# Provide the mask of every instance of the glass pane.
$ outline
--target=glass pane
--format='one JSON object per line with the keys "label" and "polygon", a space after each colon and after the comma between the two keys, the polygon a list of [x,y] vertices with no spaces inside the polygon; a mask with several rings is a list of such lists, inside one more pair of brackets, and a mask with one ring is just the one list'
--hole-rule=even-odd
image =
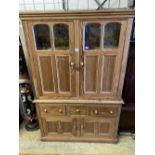
{"label": "glass pane", "polygon": [[38,24],[34,26],[34,33],[35,37],[36,47],[38,50],[47,49],[51,48],[50,39],[50,38],[49,34],[50,36],[49,29],[48,25],[42,24]]}
{"label": "glass pane", "polygon": [[119,39],[120,33],[121,24],[117,23],[108,23],[110,24],[106,24],[104,34],[104,48],[117,48],[119,43]]}
{"label": "glass pane", "polygon": [[60,49],[68,49],[69,47],[69,34],[68,25],[64,24],[56,24],[56,26],[55,24],[53,28],[54,34],[54,42],[55,48]]}
{"label": "glass pane", "polygon": [[85,27],[85,50],[88,50],[100,48],[100,39],[101,29],[101,25],[97,23],[90,23],[92,24],[87,24]]}

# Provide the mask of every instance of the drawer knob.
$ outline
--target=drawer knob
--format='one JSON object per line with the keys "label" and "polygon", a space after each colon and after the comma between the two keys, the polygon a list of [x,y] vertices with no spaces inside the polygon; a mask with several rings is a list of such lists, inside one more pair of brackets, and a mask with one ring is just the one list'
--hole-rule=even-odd
{"label": "drawer knob", "polygon": [[78,109],[76,109],[76,112],[79,113],[81,111]]}
{"label": "drawer knob", "polygon": [[94,112],[97,116],[98,113],[98,110],[94,110]]}
{"label": "drawer knob", "polygon": [[83,127],[85,126],[81,125],[81,129],[85,128]]}
{"label": "drawer knob", "polygon": [[62,109],[59,109],[59,113],[62,113]]}
{"label": "drawer knob", "polygon": [[76,129],[76,125],[73,125],[73,129]]}
{"label": "drawer knob", "polygon": [[113,112],[114,111],[110,110],[110,114],[113,114]]}
{"label": "drawer knob", "polygon": [[44,112],[47,113],[48,112],[47,109],[44,109]]}

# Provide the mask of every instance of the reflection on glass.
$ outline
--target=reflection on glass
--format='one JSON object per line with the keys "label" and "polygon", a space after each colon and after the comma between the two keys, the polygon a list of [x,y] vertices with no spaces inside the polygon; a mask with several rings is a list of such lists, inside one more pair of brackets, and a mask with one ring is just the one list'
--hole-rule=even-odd
{"label": "reflection on glass", "polygon": [[57,24],[53,26],[54,36],[54,45],[56,49],[68,49],[69,47],[69,34],[68,25],[64,24]]}
{"label": "reflection on glass", "polygon": [[49,29],[48,25],[44,24],[36,24],[38,25],[34,25],[34,31],[35,39],[36,47],[38,50],[47,49],[51,48],[50,40],[50,36]]}
{"label": "reflection on glass", "polygon": [[104,34],[104,48],[117,48],[119,43],[119,39],[120,33],[121,24],[117,23],[108,23],[110,24],[106,24]]}
{"label": "reflection on glass", "polygon": [[101,25],[97,23],[90,23],[92,24],[87,24],[85,27],[85,50],[97,49],[100,48],[100,39],[101,29]]}

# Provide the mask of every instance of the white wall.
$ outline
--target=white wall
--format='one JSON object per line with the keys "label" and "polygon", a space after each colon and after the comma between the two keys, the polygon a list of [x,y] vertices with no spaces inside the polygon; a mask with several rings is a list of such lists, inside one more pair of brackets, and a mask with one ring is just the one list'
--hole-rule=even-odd
{"label": "white wall", "polygon": [[[26,11],[45,10],[49,10],[54,11],[59,10],[63,10],[62,4],[63,0],[19,0],[19,7],[20,11]],[[94,1],[96,0],[65,0],[65,4],[68,4],[68,9],[71,10],[82,10],[95,9],[95,11],[98,7],[98,4]],[[108,1],[104,4],[103,8],[128,8],[129,1],[130,1],[130,4],[132,0],[106,0]],[[101,4],[103,1],[104,0],[99,0],[97,1]],[[67,5],[66,6],[67,8]]]}

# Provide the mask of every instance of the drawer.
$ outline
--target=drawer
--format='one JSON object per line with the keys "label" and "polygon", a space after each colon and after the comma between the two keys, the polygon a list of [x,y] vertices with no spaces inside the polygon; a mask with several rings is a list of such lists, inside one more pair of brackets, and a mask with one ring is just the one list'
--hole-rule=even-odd
{"label": "drawer", "polygon": [[45,104],[39,104],[39,106],[40,112],[42,116],[50,115],[51,117],[51,115],[56,116],[61,116],[66,114],[65,105],[60,105],[62,104],[57,105]]}
{"label": "drawer", "polygon": [[113,105],[115,106],[110,105],[106,105],[104,106],[91,106],[90,115],[98,117],[114,117],[118,115],[119,113],[119,106],[115,105],[117,106]]}
{"label": "drawer", "polygon": [[72,105],[70,106],[68,106],[68,114],[71,115],[88,115],[89,113],[89,107],[88,106],[84,106],[74,105],[76,106]]}

